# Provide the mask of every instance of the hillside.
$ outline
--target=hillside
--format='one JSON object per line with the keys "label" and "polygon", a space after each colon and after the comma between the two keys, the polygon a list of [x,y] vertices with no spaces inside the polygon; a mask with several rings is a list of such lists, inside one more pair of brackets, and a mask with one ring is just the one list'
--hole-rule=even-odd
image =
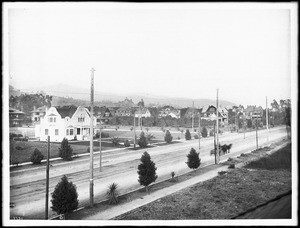
{"label": "hillside", "polygon": [[[126,97],[133,100],[134,103],[138,103],[142,98],[144,101],[146,106],[154,106],[171,105],[178,108],[191,107],[194,101],[195,107],[201,107],[207,105],[214,104],[217,102],[212,99],[194,99],[189,98],[175,97],[159,96],[151,94],[134,94],[130,93],[124,94],[104,93],[97,91],[97,88],[95,88],[94,97],[95,105],[100,106],[102,105],[111,106],[120,101],[123,101]],[[57,85],[52,85],[45,87],[38,87],[30,88],[23,92],[34,93],[37,91],[42,91],[49,95],[53,95],[52,106],[69,105],[79,105],[90,106],[90,90],[88,89],[73,86],[69,85],[59,84]],[[229,106],[235,105],[235,103],[228,101],[223,100],[219,100],[219,104],[224,107]]]}

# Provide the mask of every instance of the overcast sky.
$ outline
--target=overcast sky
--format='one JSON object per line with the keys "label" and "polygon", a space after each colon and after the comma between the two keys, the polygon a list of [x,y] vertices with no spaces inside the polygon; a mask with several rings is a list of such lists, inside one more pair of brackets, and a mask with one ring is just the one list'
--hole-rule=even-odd
{"label": "overcast sky", "polygon": [[176,97],[203,98],[216,98],[216,88],[219,88],[219,98],[241,104],[251,104],[264,105],[266,95],[269,100],[291,98],[291,30],[290,9],[276,8],[273,3],[262,9],[260,3],[250,7],[238,7],[234,4],[229,7],[221,8],[219,2],[208,7],[202,3],[184,4],[136,4],[132,3],[122,4],[118,3],[78,4],[73,3],[44,5],[40,3],[9,9],[7,14],[8,32],[8,63],[9,83],[19,89],[56,84],[67,84],[89,89],[90,83],[91,67],[95,67],[95,87],[97,91],[115,93],[144,93]]}

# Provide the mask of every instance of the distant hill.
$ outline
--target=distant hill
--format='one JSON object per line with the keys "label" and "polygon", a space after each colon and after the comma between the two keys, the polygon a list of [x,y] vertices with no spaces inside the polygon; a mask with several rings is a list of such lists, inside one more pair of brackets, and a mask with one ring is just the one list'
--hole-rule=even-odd
{"label": "distant hill", "polygon": [[[131,99],[136,105],[142,98],[146,106],[154,106],[171,105],[178,108],[191,107],[194,101],[194,107],[201,107],[207,105],[214,104],[217,102],[212,99],[200,99],[182,98],[174,97],[160,96],[149,94],[130,94],[130,93],[122,95],[110,93],[102,93],[97,91],[96,87],[94,93],[94,98],[95,106],[100,106],[104,105],[109,106],[114,106],[119,102],[125,100],[125,98]],[[52,102],[52,106],[71,105],[79,105],[90,106],[90,90],[82,88],[69,85],[59,84],[57,85],[52,85],[45,87],[37,87],[28,89],[23,92],[31,93],[35,93],[38,91],[42,91],[49,95],[53,95]],[[224,107],[231,106],[236,104],[232,102],[223,100],[219,100],[219,104]]]}

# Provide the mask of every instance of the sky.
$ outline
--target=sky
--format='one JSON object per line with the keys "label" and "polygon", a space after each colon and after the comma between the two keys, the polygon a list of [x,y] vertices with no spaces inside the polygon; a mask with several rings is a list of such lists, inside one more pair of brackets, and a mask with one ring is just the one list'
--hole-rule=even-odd
{"label": "sky", "polygon": [[153,4],[123,3],[37,4],[31,3],[7,9],[7,60],[9,83],[18,89],[25,89],[56,84],[66,84],[84,88],[90,88],[91,68],[95,68],[94,77],[95,90],[99,91],[119,94],[134,93],[142,93],[175,97],[183,97],[196,99],[203,98],[215,99],[217,88],[220,99],[244,105],[249,104],[265,105],[266,95],[270,101],[291,98],[294,82],[292,71],[292,49],[291,10],[287,7],[273,7],[277,4],[256,4],[247,6],[236,4],[220,7],[221,3],[209,4],[193,3]]}

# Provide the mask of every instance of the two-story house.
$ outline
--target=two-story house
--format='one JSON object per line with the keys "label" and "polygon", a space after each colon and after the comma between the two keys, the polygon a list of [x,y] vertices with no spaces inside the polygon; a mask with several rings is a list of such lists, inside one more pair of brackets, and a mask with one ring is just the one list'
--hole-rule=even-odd
{"label": "two-story house", "polygon": [[12,108],[9,108],[9,127],[21,127],[23,123],[25,117],[25,113],[16,109]]}
{"label": "two-story house", "polygon": [[[36,133],[35,137],[40,138],[41,141],[47,141],[48,136],[50,136],[50,141],[62,141],[63,138],[67,138],[68,140],[72,140],[76,138],[78,140],[89,140],[90,132],[90,113],[88,109],[82,106],[75,109],[73,105],[69,107],[50,107],[43,118],[41,118],[40,124],[35,126],[35,133]],[[96,126],[96,118],[94,118],[94,126]]]}
{"label": "two-story house", "polygon": [[31,111],[31,119],[32,123],[36,124],[40,123],[40,119],[44,117],[46,113],[47,110],[47,106],[44,106],[37,108],[34,105],[34,109],[35,110]]}
{"label": "two-story house", "polygon": [[[201,113],[201,117],[202,119],[211,120],[216,120],[217,116],[217,111],[216,113],[217,108],[213,105],[208,105],[203,107]],[[218,110],[218,115],[219,121],[221,121],[223,123],[227,123],[228,121],[228,110],[227,112],[226,108],[219,107]]]}

